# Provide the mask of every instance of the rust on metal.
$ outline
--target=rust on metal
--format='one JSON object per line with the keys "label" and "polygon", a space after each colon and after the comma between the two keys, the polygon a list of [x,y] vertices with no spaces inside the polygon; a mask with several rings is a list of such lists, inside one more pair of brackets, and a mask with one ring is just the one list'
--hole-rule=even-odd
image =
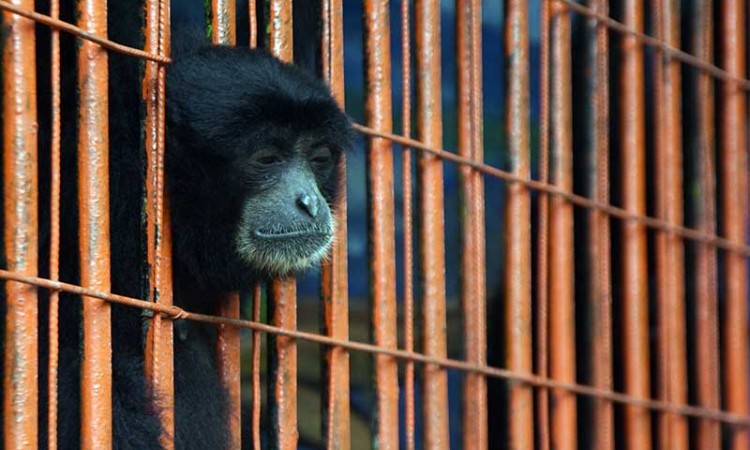
{"label": "rust on metal", "polygon": [[[624,389],[627,394],[644,398],[650,398],[649,358],[648,276],[646,227],[635,221],[625,220],[622,225],[622,281],[621,304]],[[632,35],[622,37],[620,57],[620,134],[619,151],[622,170],[622,207],[632,214],[641,216],[646,214],[645,118],[645,93],[642,43]],[[626,445],[629,450],[651,449],[651,422],[649,410],[626,406],[624,420]],[[642,0],[626,0],[623,6],[624,25],[641,32],[644,26],[644,10]]]}
{"label": "rust on metal", "polygon": [[[536,313],[536,372],[538,376],[546,378],[549,376],[549,218],[549,197],[543,192],[539,192],[538,211],[539,216],[537,246],[537,263],[536,267],[538,272]],[[540,38],[541,42],[540,57],[540,78],[539,159],[539,181],[547,186],[549,178],[550,90],[550,3],[544,0],[541,6]],[[537,433],[540,450],[550,450],[549,390],[542,388],[537,390],[535,402],[536,406]]]}
{"label": "rust on metal", "polygon": [[[252,334],[252,415],[251,424],[253,432],[253,450],[261,450],[261,430],[260,426],[261,420],[261,405],[262,401],[261,396],[261,349],[260,332],[253,329]],[[256,282],[253,288],[252,305],[252,320],[257,323],[260,323],[260,319],[262,296],[262,287],[260,283]]]}
{"label": "rust on metal", "polygon": [[[37,140],[38,128],[37,122],[36,73],[34,22],[4,11],[2,19],[6,35],[3,48],[3,154],[4,238],[7,267],[10,271],[27,276],[37,276],[38,246]],[[38,444],[38,395],[37,288],[32,285],[8,281],[5,285],[6,314],[5,319],[4,388],[4,448],[36,448]],[[34,1],[20,2],[22,7],[33,9]]]}
{"label": "rust on metal", "polygon": [[[505,303],[506,365],[511,370],[523,373],[532,373],[531,272],[531,201],[528,189],[523,185],[512,183],[507,188],[504,225],[505,263],[504,283],[505,289]],[[511,173],[521,177],[530,178],[530,105],[528,15],[528,6],[526,2],[515,0],[505,3],[505,54],[507,71],[506,78],[505,124]],[[530,449],[534,448],[533,392],[529,386],[515,385],[510,390],[509,438],[511,447],[518,449]]]}
{"label": "rust on metal", "polygon": [[[375,344],[383,348],[395,349],[397,345],[394,202],[393,159],[391,144],[388,140],[377,138],[368,139],[367,161],[368,167],[367,185],[370,211],[369,233],[370,237],[370,280],[373,332]],[[365,114],[368,125],[380,131],[392,132],[390,33],[389,2],[385,0],[366,0],[364,4],[365,81],[366,87]],[[398,369],[396,360],[392,357],[377,355],[375,359],[375,381],[377,393],[377,447],[385,449],[397,449],[399,444],[398,399]]]}
{"label": "rust on metal", "polygon": [[[417,173],[419,186],[419,251],[421,283],[423,336],[423,350],[426,355],[437,357],[445,357],[447,353],[446,329],[445,269],[443,168],[441,160],[428,153],[420,156]],[[442,124],[440,54],[440,3],[433,0],[416,0],[415,5],[416,101],[417,131],[419,140],[429,145],[442,146]],[[426,448],[438,449],[449,448],[449,436],[447,384],[447,372],[439,366],[425,365],[423,375],[423,396],[424,444]]]}
{"label": "rust on metal", "polygon": [[236,45],[236,2],[232,0],[211,0],[211,19],[212,41],[215,44],[230,45]]}
{"label": "rust on metal", "polygon": [[[273,396],[270,402],[272,411],[274,433],[272,433],[273,447],[285,450],[292,450],[297,448],[298,441],[297,412],[297,348],[295,340],[289,336],[279,335],[272,335],[270,341],[271,362],[270,377],[273,381],[273,388],[269,388],[269,395]],[[269,291],[269,307],[271,311],[271,321],[275,326],[285,330],[296,330],[297,325],[296,306],[296,280],[289,278],[274,281]]]}
{"label": "rust on metal", "polygon": [[254,49],[257,46],[258,36],[257,4],[256,0],[248,0],[249,22],[249,46]]}
{"label": "rust on metal", "polygon": [[[695,271],[698,275],[696,282],[696,295],[695,336],[697,365],[699,369],[695,371],[697,404],[705,407],[720,408],[719,343],[718,300],[718,278],[717,253],[715,247],[701,243],[697,248]],[[715,234],[717,230],[716,223],[716,143],[714,95],[713,79],[708,75],[702,72],[697,74],[695,85],[697,95],[695,99],[697,123],[696,131],[699,160],[699,200],[697,206],[697,227],[707,234]],[[713,18],[713,0],[696,0],[694,4],[692,49],[696,55],[710,65],[714,60]],[[697,425],[696,440],[697,448],[721,448],[721,425],[714,421],[701,420]]]}
{"label": "rust on metal", "polygon": [[[108,64],[107,53],[101,46],[89,41],[82,41],[78,54],[79,124],[78,172],[79,196],[79,244],[81,259],[81,286],[104,291],[110,291],[110,240],[108,172],[109,167],[108,98]],[[112,449],[112,362],[110,304],[98,299],[83,297],[83,354],[81,372],[81,444],[83,448]],[[107,36],[106,4],[95,0],[85,0],[78,3],[79,27],[98,36]]]}
{"label": "rust on metal", "polygon": [[[657,354],[657,394],[660,399],[676,404],[685,404],[687,400],[687,371],[684,276],[684,250],[682,240],[676,235],[660,231],[656,236],[657,316],[658,323]],[[656,175],[656,212],[659,217],[674,225],[681,225],[683,221],[681,116],[680,111],[680,66],[678,61],[665,58],[658,50],[655,54],[654,75],[654,92],[656,111],[655,119]],[[673,0],[652,4],[652,14],[656,37],[661,39],[668,45],[679,46],[679,27],[678,4]],[[678,415],[663,414],[658,417],[658,448],[688,449],[687,418]]]}
{"label": "rust on metal", "polygon": [[[591,363],[588,376],[592,385],[604,389],[613,389],[612,296],[610,259],[611,253],[609,217],[599,211],[591,210],[588,216],[589,236],[587,253],[589,264],[588,307],[590,311],[591,338],[590,345]],[[590,112],[587,118],[588,138],[589,145],[587,166],[589,175],[587,182],[590,197],[604,204],[610,203],[609,194],[610,187],[609,174],[609,88],[608,30],[603,23],[590,19],[587,23],[587,51],[588,63],[595,66],[591,76],[587,81],[587,91],[590,100],[587,106]],[[614,406],[606,400],[596,399],[593,405],[594,422],[591,427],[592,447],[601,450],[614,449]],[[608,15],[608,0],[597,0],[594,5],[597,14]]]}
{"label": "rust on metal", "polygon": [[[229,430],[229,448],[240,448],[241,444],[241,374],[240,329],[231,326],[219,325],[217,329],[217,336],[216,347],[219,375],[228,395],[229,403],[228,413],[226,418]],[[236,45],[236,23],[235,2],[231,0],[211,0],[211,20],[212,42],[221,45]],[[219,316],[235,319],[240,318],[240,296],[238,292],[234,292],[220,298]]]}
{"label": "rust on metal", "polygon": [[[404,263],[403,270],[404,282],[403,305],[403,329],[404,349],[410,352],[414,350],[414,261],[413,232],[414,226],[413,219],[412,152],[405,146],[402,155],[402,193],[403,239]],[[402,0],[401,5],[402,97],[402,134],[406,137],[411,137],[412,86],[410,12],[410,0]],[[415,395],[414,372],[414,363],[409,361],[404,364],[404,406],[405,446],[407,450],[414,450],[416,441]]]}
{"label": "rust on metal", "polygon": [[[50,228],[49,261],[50,279],[55,280],[59,279],[60,226],[61,122],[61,90],[60,47],[59,30],[51,29],[50,33],[51,45],[50,68],[50,76],[51,102],[50,107],[51,119],[50,162]],[[48,383],[47,446],[49,450],[57,450],[58,384],[59,354],[59,292],[53,289],[49,294],[49,332]],[[50,5],[50,17],[57,19],[59,15],[59,0],[51,0]]]}
{"label": "rust on metal", "polygon": [[[721,86],[720,147],[719,163],[722,174],[721,186],[722,234],[733,242],[747,244],[747,224],[748,198],[747,145],[748,135],[747,94],[734,82],[725,81]],[[748,397],[748,295],[747,258],[730,251],[724,253],[724,276],[722,281],[725,293],[722,322],[722,339],[723,345],[722,366],[725,408],[730,412],[747,416],[750,407]],[[747,48],[746,43],[747,17],[744,2],[721,0],[722,19],[720,29],[722,56],[721,67],[734,76],[741,79],[746,78]],[[747,431],[730,430],[729,443],[732,450],[748,449],[750,445],[750,435]]]}
{"label": "rust on metal", "polygon": [[[550,375],[552,379],[572,383],[576,380],[574,278],[573,223],[573,205],[558,197],[553,197],[550,202],[550,297],[549,301],[550,339]],[[551,6],[551,20],[550,25],[552,82],[551,87],[551,140],[552,164],[551,171],[552,183],[563,190],[572,191],[573,162],[572,157],[572,115],[570,18],[567,8],[556,0]],[[568,392],[552,390],[551,401],[554,406],[551,411],[551,443],[553,448],[561,450],[571,450],[577,447],[576,418],[576,397]]]}
{"label": "rust on metal", "polygon": [[[339,171],[338,202],[335,209],[336,219],[336,234],[331,258],[324,262],[321,275],[324,324],[323,332],[329,336],[346,340],[349,336],[348,330],[349,324],[347,262],[347,231],[346,160],[344,154],[337,169]],[[349,353],[341,347],[332,347],[325,350],[326,387],[324,391],[324,408],[326,445],[328,449],[346,450],[350,449],[350,433]],[[324,0],[322,10],[323,36],[321,45],[322,51],[323,74],[340,106],[344,106],[343,18],[343,7],[342,0]]]}
{"label": "rust on metal", "polygon": [[[461,167],[462,230],[461,297],[463,314],[464,342],[466,360],[478,364],[486,364],[486,296],[484,216],[484,186],[482,174],[467,167]],[[470,2],[456,2],[456,26],[458,78],[458,151],[462,156],[479,161],[483,161],[482,131],[481,24],[481,2],[475,0]],[[467,449],[486,449],[488,444],[487,415],[487,380],[480,374],[467,374],[464,379],[463,404],[463,447]]]}
{"label": "rust on metal", "polygon": [[[272,438],[275,439],[274,445],[281,449],[296,449],[298,441],[297,412],[297,348],[294,340],[281,336],[271,338],[268,348],[271,354],[273,389],[269,388],[269,402],[275,411]],[[293,62],[292,0],[269,0],[269,29],[269,46],[272,53],[283,61]],[[281,328],[292,330],[297,328],[296,295],[296,281],[292,278],[274,280],[270,285],[268,301],[273,313],[271,317],[272,324]]]}
{"label": "rust on metal", "polygon": [[[167,305],[172,305],[171,238],[171,227],[165,194],[164,169],[165,134],[165,66],[148,60],[145,65],[142,93],[146,108],[145,129],[145,146],[147,150],[146,181],[147,243],[147,258],[149,266],[149,300]],[[172,321],[155,314],[149,324],[146,339],[145,371],[152,387],[159,394],[160,417],[162,428],[161,445],[166,449],[174,449],[174,370]],[[146,6],[145,47],[150,54],[168,55],[169,34],[166,25],[169,21],[169,3],[163,0],[150,0]]]}

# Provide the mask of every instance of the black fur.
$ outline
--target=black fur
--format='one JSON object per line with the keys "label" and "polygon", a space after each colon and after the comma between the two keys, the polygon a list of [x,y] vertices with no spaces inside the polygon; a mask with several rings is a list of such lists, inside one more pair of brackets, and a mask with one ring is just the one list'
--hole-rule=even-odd
{"label": "black fur", "polygon": [[[303,71],[261,52],[243,48],[212,47],[194,32],[173,29],[174,62],[167,69],[167,136],[166,173],[172,210],[175,302],[186,309],[215,314],[218,299],[228,292],[238,290],[250,282],[275,275],[241,261],[234,242],[244,203],[266,194],[293,170],[309,170],[327,204],[334,204],[338,182],[335,166],[340,153],[351,147],[352,133],[348,119],[340,110],[323,83]],[[110,54],[110,204],[113,292],[141,298],[148,295],[144,220],[145,150],[142,143],[141,62],[132,57]],[[218,449],[227,447],[227,398],[219,382],[214,352],[215,327],[178,321],[175,326],[176,449]],[[113,336],[113,439],[115,449],[157,449],[160,426],[159,392],[152,392],[145,380],[143,354],[147,321],[140,310],[113,305],[112,312]],[[76,168],[76,46],[73,37],[63,34],[63,151],[61,280],[75,283],[79,282]],[[80,298],[64,295],[60,303],[59,449],[80,448]],[[46,209],[49,199],[49,118],[48,29],[38,26],[39,93],[40,275],[47,276],[49,219]],[[109,37],[124,44],[143,48],[141,7],[136,0],[109,1]],[[46,293],[40,292],[40,445],[46,446]],[[280,156],[273,164],[258,163],[255,152],[274,148]],[[73,1],[63,2],[63,19],[73,22]],[[330,159],[315,160],[319,147],[330,150]],[[272,204],[257,214],[269,216],[274,213]],[[265,217],[270,222],[278,217]]]}

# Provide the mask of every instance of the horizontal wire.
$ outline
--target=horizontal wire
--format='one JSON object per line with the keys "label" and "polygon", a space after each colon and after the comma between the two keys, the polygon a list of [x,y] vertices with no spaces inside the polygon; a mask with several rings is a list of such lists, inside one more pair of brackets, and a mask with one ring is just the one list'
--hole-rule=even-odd
{"label": "horizontal wire", "polygon": [[750,256],[750,246],[739,244],[724,238],[682,226],[677,226],[656,218],[634,214],[624,209],[592,200],[540,181],[524,178],[489,165],[472,160],[442,149],[431,147],[420,142],[400,135],[378,131],[366,126],[356,123],[352,126],[361,133],[373,137],[383,138],[402,145],[410,150],[418,150],[426,152],[445,160],[470,167],[487,175],[511,182],[520,184],[531,189],[558,196],[578,206],[603,212],[614,217],[643,224],[651,228],[657,229],[678,235],[691,240],[700,242],[733,252],[745,256]]}
{"label": "horizontal wire", "polygon": [[685,405],[678,405],[663,401],[640,398],[603,389],[578,384],[561,382],[529,374],[522,374],[508,370],[451,359],[432,357],[417,353],[401,350],[384,348],[371,344],[339,339],[307,332],[285,329],[258,322],[240,319],[233,319],[190,312],[176,306],[170,306],[90,289],[75,285],[38,277],[27,276],[5,270],[0,270],[0,279],[10,280],[53,290],[67,292],[160,313],[171,319],[183,319],[206,323],[228,325],[332,346],[336,346],[350,350],[389,356],[404,360],[436,365],[446,368],[481,374],[539,387],[564,390],[577,394],[650,409],[652,410],[717,421],[730,425],[750,429],[750,417],[714,409]]}
{"label": "horizontal wire", "polygon": [[0,10],[4,10],[32,20],[58,30],[67,32],[83,39],[96,43],[102,47],[119,53],[153,61],[159,63],[167,64],[171,62],[170,58],[155,54],[114,42],[110,40],[96,35],[64,21],[33,11],[29,11],[12,4],[7,1],[0,0]]}
{"label": "horizontal wire", "polygon": [[659,39],[650,36],[632,28],[605,15],[599,13],[588,7],[582,5],[571,0],[555,0],[564,4],[570,9],[582,15],[598,21],[602,23],[609,29],[625,34],[631,35],[646,45],[657,48],[662,51],[664,55],[680,61],[697,69],[699,69],[718,79],[735,83],[744,90],[750,90],[750,80],[732,75],[732,74],[691,54],[671,46]]}

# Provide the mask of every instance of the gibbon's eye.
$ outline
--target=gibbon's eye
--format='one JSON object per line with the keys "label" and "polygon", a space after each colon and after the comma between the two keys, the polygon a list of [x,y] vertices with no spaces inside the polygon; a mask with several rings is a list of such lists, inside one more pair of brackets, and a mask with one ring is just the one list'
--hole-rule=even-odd
{"label": "gibbon's eye", "polygon": [[252,156],[251,161],[255,164],[261,166],[271,166],[279,164],[284,161],[275,149],[265,149],[257,152]]}
{"label": "gibbon's eye", "polygon": [[310,156],[310,161],[316,165],[323,166],[331,164],[333,160],[333,153],[329,147],[323,146],[314,149]]}

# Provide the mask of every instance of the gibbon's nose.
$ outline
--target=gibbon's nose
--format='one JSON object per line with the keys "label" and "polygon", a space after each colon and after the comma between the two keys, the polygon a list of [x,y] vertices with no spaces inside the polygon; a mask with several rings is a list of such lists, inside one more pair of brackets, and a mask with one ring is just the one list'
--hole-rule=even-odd
{"label": "gibbon's nose", "polygon": [[298,207],[305,211],[309,215],[313,218],[316,218],[319,210],[319,204],[317,195],[311,195],[306,192],[302,192],[297,198],[296,202]]}

